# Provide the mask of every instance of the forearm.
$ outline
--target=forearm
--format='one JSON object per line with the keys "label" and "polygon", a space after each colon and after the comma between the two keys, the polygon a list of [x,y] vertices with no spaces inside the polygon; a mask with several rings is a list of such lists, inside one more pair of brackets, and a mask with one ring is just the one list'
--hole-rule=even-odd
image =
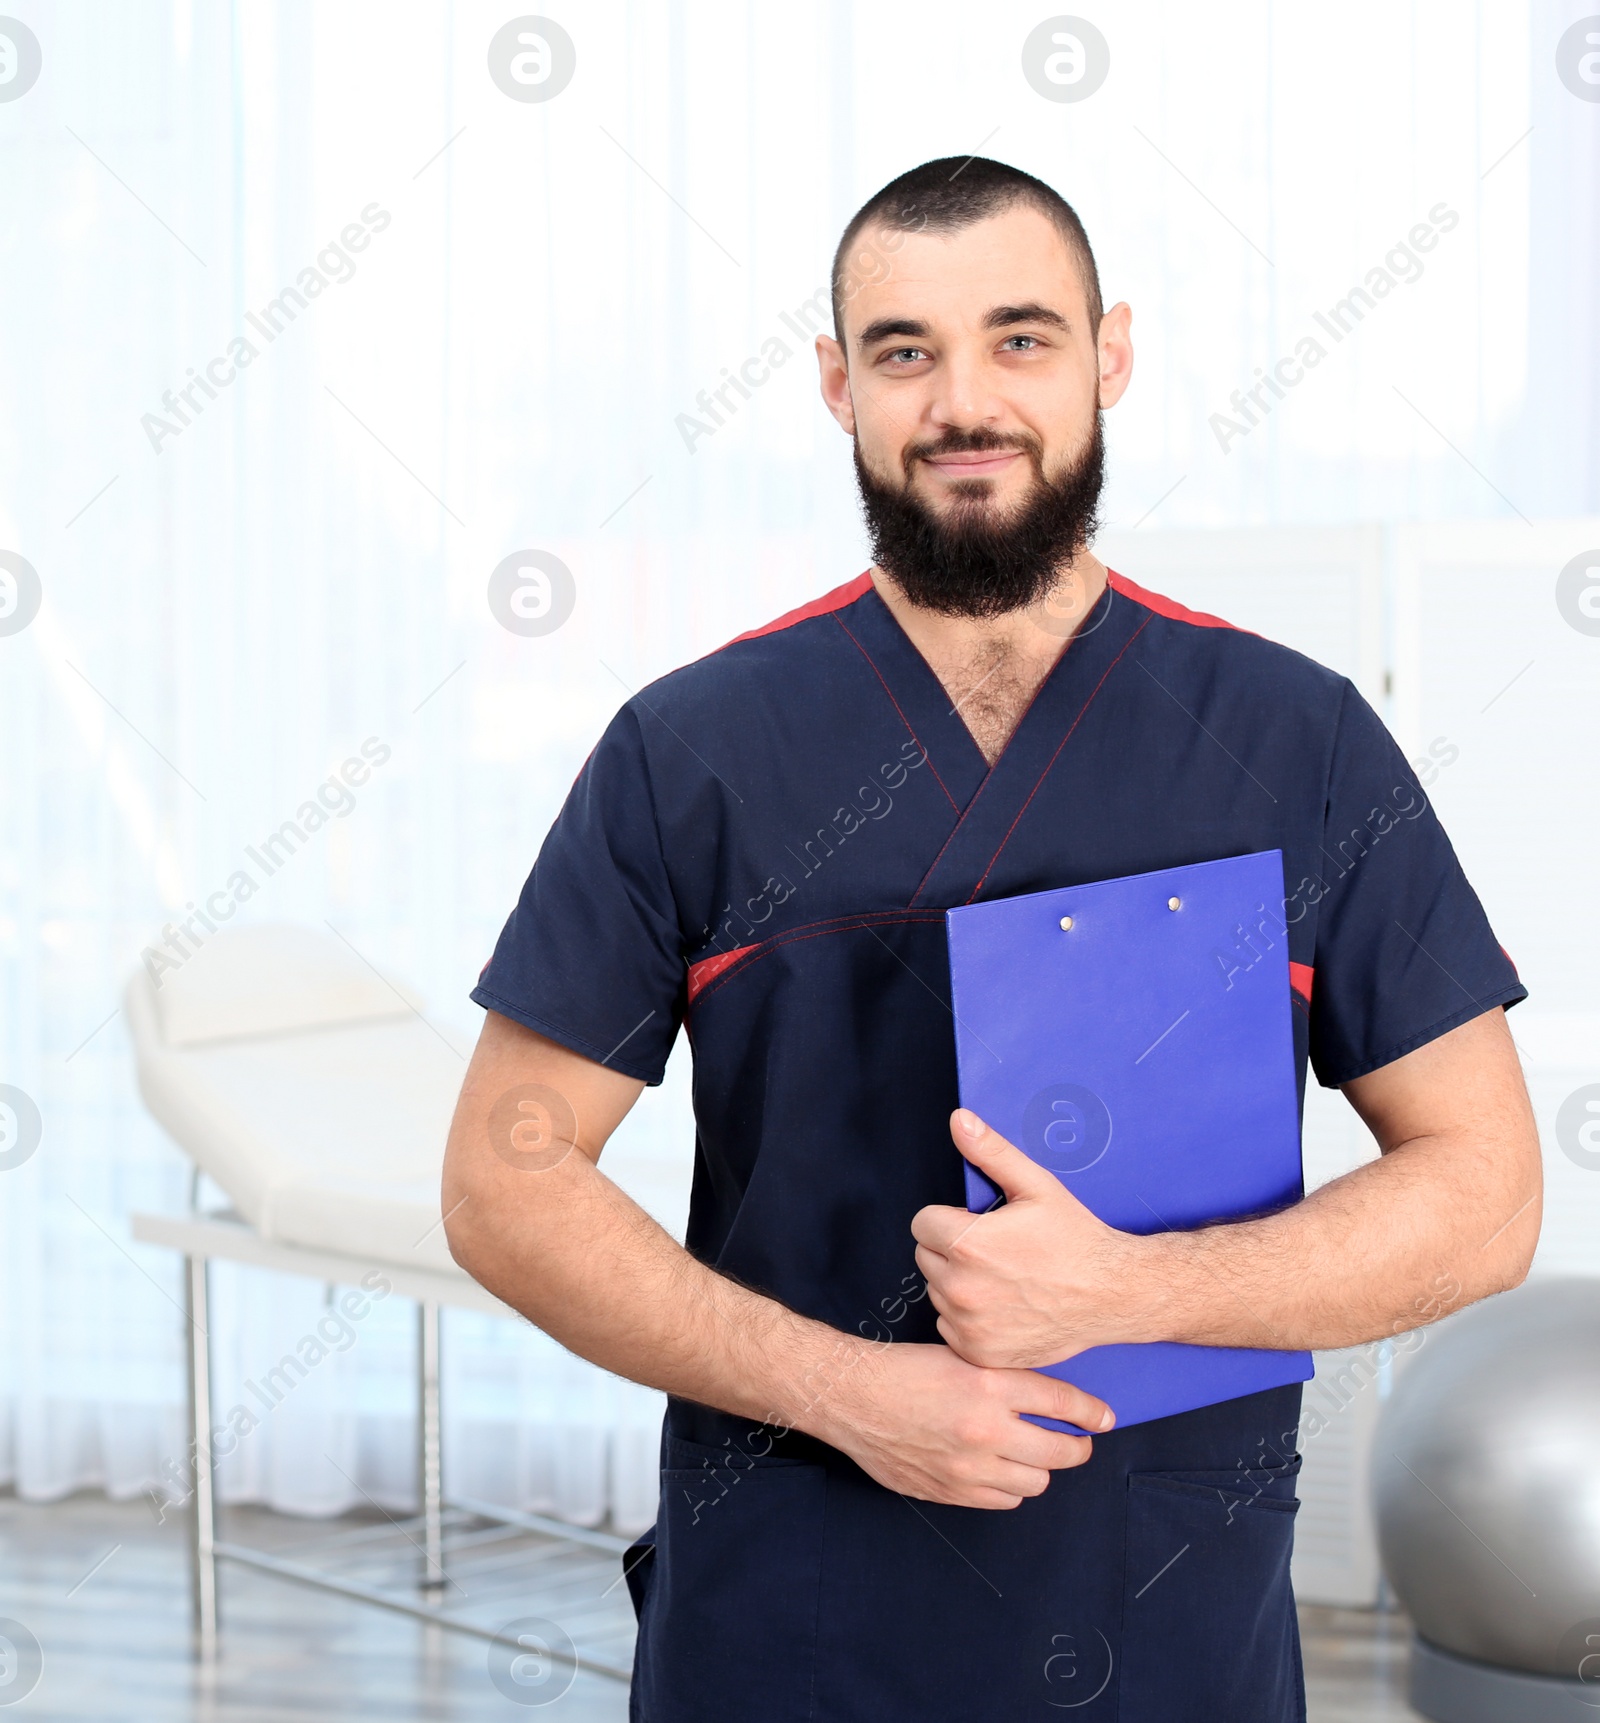
{"label": "forearm", "polygon": [[830,1438],[850,1388],[872,1377],[875,1344],[804,1317],[717,1273],[695,1259],[581,1152],[574,1150],[557,1166],[533,1175],[491,1165],[446,1180],[445,1209],[458,1206],[449,1226],[451,1249],[474,1278],[570,1350],[619,1375],[737,1415]]}
{"label": "forearm", "polygon": [[1270,1217],[1145,1238],[1134,1337],[1223,1346],[1322,1349],[1353,1345],[1410,1330],[1522,1280],[1538,1232],[1541,1190],[1538,1161],[1489,1136],[1418,1138],[1320,1188],[1299,1204]]}

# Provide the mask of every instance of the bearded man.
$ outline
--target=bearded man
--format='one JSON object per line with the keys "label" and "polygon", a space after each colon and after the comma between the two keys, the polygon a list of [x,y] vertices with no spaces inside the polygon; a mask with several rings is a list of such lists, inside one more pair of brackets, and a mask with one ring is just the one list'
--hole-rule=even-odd
{"label": "bearded man", "polygon": [[[1464,1304],[1522,1280],[1539,1230],[1539,1149],[1502,1009],[1525,995],[1419,786],[1383,725],[1346,680],[1293,652],[1154,594],[1105,569],[1090,551],[1103,468],[1101,421],[1131,380],[1130,307],[1106,309],[1081,222],[1051,187],[1002,163],[933,161],[890,183],[848,225],[834,267],[835,336],[817,339],[823,401],[852,441],[875,566],[824,596],[651,685],[618,713],[578,778],[472,997],[488,1012],[450,1136],[443,1199],[452,1251],[482,1283],[580,1355],[667,1393],[659,1519],[625,1562],[640,1622],[631,1715],[648,1723],[974,1723],[1076,1710],[1090,1723],[1287,1723],[1306,1714],[1289,1565],[1294,1523],[1298,1384],[1119,1429],[1104,1403],[1033,1368],[1116,1342],[1329,1349],[1395,1335],[1441,1313],[1440,1274]],[[1285,899],[1248,938],[1289,940],[1297,1075],[1342,1088],[1384,1153],[1274,1215],[1147,1236],[1112,1230],[958,1103],[944,913],[952,906],[1273,849],[1285,857]],[[686,1249],[596,1167],[607,1137],[664,1066],[680,1023],[692,1034],[697,1142]],[[962,1209],[964,1156],[1010,1197],[978,1219]]]}

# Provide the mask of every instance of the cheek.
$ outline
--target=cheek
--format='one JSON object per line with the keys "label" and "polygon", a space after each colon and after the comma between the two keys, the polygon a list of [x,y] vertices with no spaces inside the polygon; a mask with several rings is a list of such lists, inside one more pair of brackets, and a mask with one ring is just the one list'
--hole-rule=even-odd
{"label": "cheek", "polygon": [[1044,446],[1045,464],[1053,471],[1079,460],[1094,437],[1095,393],[1094,379],[1061,376],[1058,371],[1044,400],[1031,404],[1028,421]]}
{"label": "cheek", "polygon": [[1081,375],[1076,366],[1055,366],[1045,377],[1021,379],[1006,392],[1011,424],[1020,433],[1035,439],[1042,451],[1044,470],[1054,477],[1080,460],[1093,438],[1097,405],[1095,377]]}
{"label": "cheek", "polygon": [[[856,398],[855,437],[858,456],[870,476],[883,486],[898,487],[906,484],[905,452],[910,442],[917,440],[908,436],[908,420],[888,416],[869,399],[862,399],[858,394]],[[912,462],[912,470],[915,477],[918,463]]]}

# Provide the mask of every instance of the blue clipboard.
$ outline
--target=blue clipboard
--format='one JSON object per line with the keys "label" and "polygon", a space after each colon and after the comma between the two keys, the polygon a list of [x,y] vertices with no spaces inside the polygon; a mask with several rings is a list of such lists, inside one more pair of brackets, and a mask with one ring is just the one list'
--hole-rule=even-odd
{"label": "blue clipboard", "polygon": [[[1302,1198],[1303,1184],[1287,950],[1280,913],[1284,894],[1281,850],[1270,851],[961,907],[946,912],[961,1102],[1063,1182],[1096,1216],[1117,1229],[1144,1235],[1274,1211]],[[1311,1353],[1157,1343],[1094,1347],[1043,1371],[1095,1394],[1113,1407],[1120,1428],[1312,1377]],[[1000,1200],[997,1188],[969,1163],[965,1170],[968,1208],[981,1213]],[[1075,1426],[1036,1417],[1033,1421],[1077,1433]]]}

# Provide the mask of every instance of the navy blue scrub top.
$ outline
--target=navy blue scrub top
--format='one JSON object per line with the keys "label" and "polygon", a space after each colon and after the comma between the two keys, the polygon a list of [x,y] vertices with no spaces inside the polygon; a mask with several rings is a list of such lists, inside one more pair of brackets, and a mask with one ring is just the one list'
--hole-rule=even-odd
{"label": "navy blue scrub top", "polygon": [[[943,913],[951,906],[1274,848],[1285,855],[1285,891],[1218,961],[1242,965],[1287,938],[1299,1073],[1335,1087],[1384,1065],[1487,1010],[1526,997],[1415,776],[1381,722],[1348,681],[1293,651],[1112,577],[991,770],[940,683],[865,576],[651,685],[622,708],[576,780],[472,999],[630,1077],[659,1083],[680,1022],[692,1038],[697,1142],[687,1247],[705,1263],[844,1333],[895,1343],[938,1340],[909,1228],[920,1207],[964,1202],[961,1165],[947,1128],[957,1089]],[[1292,1385],[1095,1438],[1093,1458],[1011,1512],[940,1506],[891,1493],[816,1439],[673,1398],[665,1418],[659,1522],[628,1558],[640,1625],[631,1715],[648,1723],[934,1723],[1078,1713],[1088,1723],[1284,1723],[1305,1713],[1290,1580],[1300,1388]]]}

